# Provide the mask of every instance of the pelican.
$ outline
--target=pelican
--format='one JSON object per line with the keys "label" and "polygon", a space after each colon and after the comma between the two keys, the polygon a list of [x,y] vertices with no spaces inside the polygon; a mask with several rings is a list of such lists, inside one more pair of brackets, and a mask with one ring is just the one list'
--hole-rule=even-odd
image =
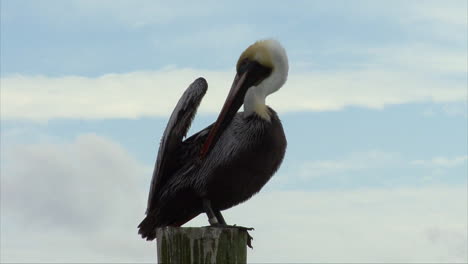
{"label": "pelican", "polygon": [[[255,42],[242,53],[237,63],[236,74],[231,88],[219,115],[214,123],[195,134],[183,140],[191,124],[200,103],[207,90],[208,85],[204,78],[199,78],[190,85],[179,100],[169,120],[161,140],[151,183],[145,219],[138,226],[140,235],[147,240],[156,239],[156,228],[167,226],[180,226],[202,213],[206,213],[211,226],[227,226],[221,212],[249,199],[265,185],[281,165],[285,152],[287,143],[281,122],[276,112],[265,104],[266,97],[281,88],[287,79],[289,67],[286,51],[277,40],[268,39]],[[237,112],[243,104],[244,112]]]}

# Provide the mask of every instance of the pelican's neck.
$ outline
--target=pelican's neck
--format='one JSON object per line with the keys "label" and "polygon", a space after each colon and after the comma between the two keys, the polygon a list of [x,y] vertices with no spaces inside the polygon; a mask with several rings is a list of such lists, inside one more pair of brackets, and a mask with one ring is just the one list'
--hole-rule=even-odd
{"label": "pelican's neck", "polygon": [[244,116],[246,117],[255,114],[268,121],[270,121],[270,115],[267,107],[265,103],[266,94],[265,94],[261,91],[260,87],[251,87],[247,92],[244,99]]}
{"label": "pelican's neck", "polygon": [[265,103],[265,99],[269,94],[273,93],[282,87],[286,80],[288,75],[288,68],[287,59],[280,61],[283,63],[277,63],[277,65],[269,76],[256,86],[249,88],[244,98],[244,116],[249,116],[255,114],[270,122],[270,114],[268,108]]}

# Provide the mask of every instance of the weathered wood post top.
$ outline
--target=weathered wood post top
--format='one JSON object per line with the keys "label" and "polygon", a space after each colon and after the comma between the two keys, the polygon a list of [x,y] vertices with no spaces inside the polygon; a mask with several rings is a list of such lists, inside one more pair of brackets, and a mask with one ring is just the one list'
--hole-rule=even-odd
{"label": "weathered wood post top", "polygon": [[157,229],[157,245],[158,263],[173,264],[185,263],[190,264],[197,263],[202,264],[227,263],[234,264],[247,263],[247,245],[250,237],[246,229],[236,228],[204,227],[197,228],[187,227],[165,227]]}

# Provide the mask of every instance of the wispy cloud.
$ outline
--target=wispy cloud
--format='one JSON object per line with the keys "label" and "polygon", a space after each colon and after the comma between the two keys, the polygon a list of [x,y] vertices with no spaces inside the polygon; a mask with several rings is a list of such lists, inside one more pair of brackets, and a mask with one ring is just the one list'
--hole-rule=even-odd
{"label": "wispy cloud", "polygon": [[[441,6],[439,1],[427,1],[425,5],[421,5],[416,1],[409,3],[410,11],[411,9],[412,15],[408,16],[407,20],[409,23],[420,22],[427,22],[429,21],[435,23],[450,25],[458,27],[460,29],[466,26],[468,16],[466,12],[467,8],[467,2],[462,0],[452,0],[447,2]],[[403,1],[404,3],[408,3],[408,2]]]}
{"label": "wispy cloud", "polygon": [[365,152],[356,152],[339,159],[329,160],[317,160],[306,162],[302,165],[300,174],[304,178],[308,179],[323,176],[334,175],[347,172],[367,170],[367,169],[384,168],[393,165],[401,163],[401,156],[397,153],[391,153],[379,151],[369,151]]}
{"label": "wispy cloud", "polygon": [[415,160],[411,161],[411,164],[414,165],[428,167],[445,167],[449,168],[463,165],[465,164],[466,166],[468,159],[468,155],[463,155],[465,156],[458,156],[450,158],[448,157],[435,157],[429,160]]}
{"label": "wispy cloud", "polygon": [[446,74],[462,76],[466,74],[468,67],[466,63],[467,54],[466,50],[449,50],[445,48],[437,47],[431,45],[427,43],[413,43],[403,46],[389,46],[370,48],[365,51],[361,51],[372,55],[374,59],[374,66],[381,67],[385,67],[389,69],[400,71],[404,71],[422,74],[422,73],[442,75]]}
{"label": "wispy cloud", "polygon": [[[75,1],[38,3],[31,1],[19,12],[2,12],[2,21],[6,21],[8,32],[15,32],[15,26],[27,16],[40,20],[51,39],[57,38],[54,27],[64,27],[66,32],[75,31],[96,34],[94,26],[114,28],[118,26],[143,27],[147,25],[170,25],[171,31],[162,27],[147,31],[129,30],[123,38],[135,38],[135,42],[114,43],[120,36],[112,38],[98,38],[102,45],[95,45],[86,34],[78,38],[84,42],[75,47],[70,43],[58,50],[68,51],[47,53],[54,41],[45,41],[40,52],[32,52],[28,58],[20,61],[15,54],[19,41],[13,33],[5,42],[1,69],[9,74],[1,77],[1,114],[4,119],[48,120],[55,118],[135,118],[145,116],[167,116],[188,84],[200,75],[206,77],[211,87],[200,108],[203,113],[216,113],[223,100],[234,74],[233,69],[226,70],[226,65],[235,65],[235,53],[240,53],[243,45],[269,34],[278,34],[289,52],[292,67],[289,80],[282,91],[268,99],[271,106],[281,111],[320,111],[339,110],[349,106],[382,108],[387,105],[420,102],[457,103],[466,101],[466,40],[458,36],[466,36],[466,1],[450,1],[441,5],[439,1],[427,1],[423,7],[416,1],[394,1],[390,2],[360,1],[346,4],[332,1],[327,4],[316,2],[296,3],[298,8],[287,10],[276,9],[270,5],[266,6],[264,13],[297,18],[313,23],[311,12],[317,12],[317,16],[330,22],[326,31],[315,30],[310,34],[303,34],[303,27],[295,35],[286,27],[275,24],[269,27],[252,23],[246,19],[235,19],[236,12],[242,5],[223,5],[216,2],[190,4],[179,2],[143,1],[136,5],[130,1]],[[384,36],[392,36],[392,42],[382,42],[383,36],[358,36],[351,34],[340,39],[328,33],[341,26],[333,19],[345,15],[349,21],[359,20],[352,25],[373,32],[381,26],[394,30]],[[61,73],[61,68],[68,68],[67,73],[83,72],[90,73],[124,72],[119,74],[106,74],[96,77],[66,75],[59,77],[49,77],[45,69]],[[144,71],[173,64],[181,65],[168,70]],[[17,7],[11,0],[5,9],[15,11]],[[99,28],[99,36],[106,36],[107,30]],[[38,72],[44,75],[21,74],[22,70],[26,72]],[[317,41],[315,34],[325,35],[323,41]],[[188,19],[192,28],[181,27]],[[144,52],[134,45],[144,43]],[[92,27],[82,24],[85,16]],[[137,58],[149,58],[143,62]],[[447,35],[440,38],[439,33]],[[101,65],[94,68],[89,65]],[[123,53],[127,54],[116,60]]]}
{"label": "wispy cloud", "polygon": [[466,100],[465,102],[461,101],[458,103],[454,103],[437,105],[433,105],[428,107],[422,112],[423,116],[428,117],[434,117],[439,115],[443,115],[451,117],[459,117],[459,116],[467,118],[468,116],[468,103]]}
{"label": "wispy cloud", "polygon": [[359,189],[371,186],[391,187],[400,186],[426,186],[432,184],[451,183],[466,184],[466,172],[468,157],[465,155],[450,157],[439,156],[431,159],[410,159],[405,157],[404,153],[379,151],[374,151],[354,152],[331,159],[321,159],[297,162],[295,166],[287,169],[288,175],[279,174],[275,179],[278,187],[297,189],[312,188],[319,190],[323,188],[330,189]]}
{"label": "wispy cloud", "polygon": [[[96,23],[100,26],[107,26],[111,24],[115,26],[142,27],[142,26],[167,24],[176,20],[202,18],[213,14],[218,7],[216,2],[204,2],[211,5],[204,6],[197,3],[156,1],[143,0],[136,4],[132,1],[112,0],[93,1],[87,0],[71,0],[66,2],[45,0],[41,3],[34,1],[25,1],[28,3],[22,5],[24,12],[1,13],[6,15],[4,19],[24,18],[22,16],[33,15],[50,26],[57,27],[80,27],[79,21],[82,21],[81,25],[88,26],[90,22]],[[5,3],[6,7],[14,7],[14,3]],[[83,17],[88,18],[83,22]]]}

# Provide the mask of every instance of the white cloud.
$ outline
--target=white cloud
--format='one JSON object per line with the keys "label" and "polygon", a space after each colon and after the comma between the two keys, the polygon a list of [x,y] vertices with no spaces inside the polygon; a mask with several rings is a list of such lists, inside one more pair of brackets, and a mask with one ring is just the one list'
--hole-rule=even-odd
{"label": "white cloud", "polygon": [[131,262],[141,260],[145,254],[150,255],[152,246],[138,238],[136,227],[143,216],[146,204],[146,193],[140,190],[146,189],[148,177],[152,170],[140,164],[119,145],[105,138],[90,134],[80,136],[70,143],[44,143],[2,146],[1,165],[1,262],[112,262],[116,261]]}
{"label": "white cloud", "polygon": [[415,160],[411,161],[411,164],[414,165],[430,167],[445,167],[449,168],[463,165],[464,163],[466,166],[468,159],[468,155],[462,155],[464,156],[459,156],[451,158],[447,157],[435,157],[429,160]]}
{"label": "white cloud", "polygon": [[[2,146],[1,188],[1,262],[151,262],[155,260],[156,250],[154,243],[145,242],[138,237],[136,227],[143,215],[151,169],[140,164],[115,142],[95,135],[83,135],[68,143],[49,143]],[[225,212],[225,216],[228,222],[257,228],[254,232],[254,248],[249,254],[249,262],[366,262],[407,263],[411,262],[438,263],[467,261],[467,190],[464,186],[456,187],[431,186],[431,187],[305,192],[280,191],[262,192],[250,201]],[[207,225],[207,218],[202,214],[188,225]]]}
{"label": "white cloud", "polygon": [[[123,149],[118,145],[106,139],[91,134],[80,136],[73,143],[56,144],[44,143],[10,146],[2,150],[2,207],[12,210],[20,210],[20,215],[26,219],[34,219],[34,223],[43,225],[68,228],[72,226],[74,230],[93,231],[109,224],[106,216],[126,205],[125,201],[130,198],[134,200],[139,193],[138,177],[147,174],[149,170],[138,163]],[[43,210],[50,210],[46,215]]]}
{"label": "white cloud", "polygon": [[[123,74],[110,74],[94,78],[71,76],[53,78],[42,76],[24,76],[18,75],[1,78],[1,113],[3,119],[17,119],[46,120],[54,118],[135,118],[145,116],[166,116],[171,112],[179,97],[187,86],[197,77],[204,76],[208,80],[209,90],[201,106],[201,112],[217,113],[223,103],[235,71],[214,71],[187,69],[165,69],[160,71],[146,72],[135,72]],[[293,68],[288,81],[282,90],[267,100],[271,106],[281,112],[290,111],[315,111],[338,110],[348,106],[358,106],[374,108],[381,108],[386,105],[416,102],[458,102],[466,99],[466,88],[464,82],[453,82],[441,80],[413,72],[396,71],[376,68],[341,72],[310,72],[296,73]]]}

